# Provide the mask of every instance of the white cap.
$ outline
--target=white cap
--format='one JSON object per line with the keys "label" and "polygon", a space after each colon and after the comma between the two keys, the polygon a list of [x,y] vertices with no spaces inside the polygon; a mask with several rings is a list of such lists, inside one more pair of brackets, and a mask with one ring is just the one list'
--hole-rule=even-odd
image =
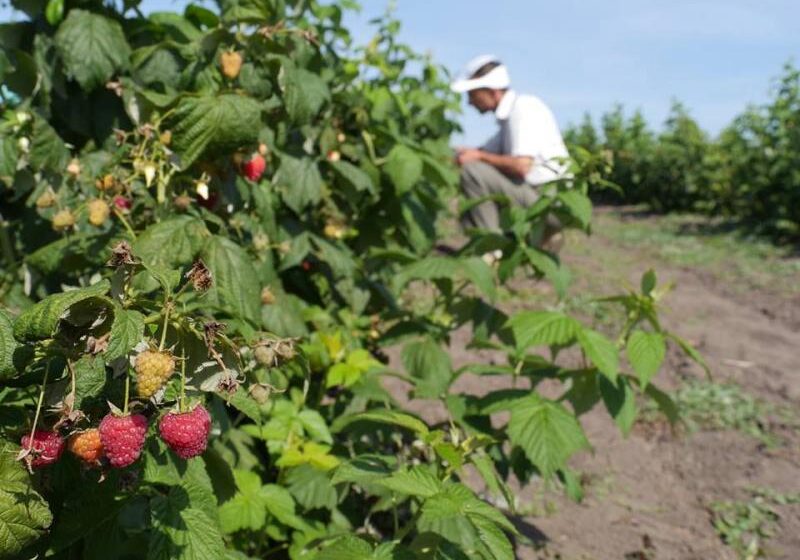
{"label": "white cap", "polygon": [[500,89],[507,89],[510,85],[510,78],[506,66],[501,64],[485,75],[478,78],[471,78],[480,68],[489,63],[494,62],[500,63],[497,57],[490,55],[481,55],[473,59],[469,62],[455,81],[451,85],[452,90],[459,93],[481,88]]}

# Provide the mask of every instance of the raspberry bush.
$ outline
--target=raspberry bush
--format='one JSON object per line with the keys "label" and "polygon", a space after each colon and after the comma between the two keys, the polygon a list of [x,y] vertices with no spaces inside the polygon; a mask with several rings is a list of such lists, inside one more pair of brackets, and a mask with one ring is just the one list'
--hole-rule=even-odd
{"label": "raspberry bush", "polygon": [[[0,195],[2,202],[0,297],[0,510],[0,554],[7,557],[112,558],[448,558],[513,559],[515,501],[507,480],[549,479],[580,499],[579,476],[569,468],[569,457],[590,446],[578,418],[596,405],[605,407],[625,433],[635,421],[638,397],[652,398],[674,418],[671,399],[652,383],[671,342],[702,363],[695,350],[658,323],[657,308],[666,291],[649,271],[636,291],[609,298],[627,311],[617,332],[601,332],[564,313],[555,295],[552,307],[507,315],[497,304],[497,287],[515,274],[534,274],[552,283],[556,295],[566,294],[570,277],[555,255],[537,248],[547,216],[555,213],[566,227],[589,231],[592,207],[586,195],[589,182],[602,175],[598,160],[572,162],[573,182],[553,185],[533,208],[504,211],[507,236],[476,230],[455,257],[433,251],[458,192],[448,146],[454,102],[441,67],[395,40],[399,24],[387,15],[366,47],[355,46],[340,20],[350,2],[221,0],[215,10],[191,4],[181,13],[139,14],[132,2],[122,12],[99,2],[14,2],[31,20],[4,25],[0,71],[5,85],[0,133]],[[451,334],[462,327],[471,330],[473,347],[494,348],[506,361],[454,368],[447,350]],[[406,410],[382,382],[389,376],[403,379],[412,398],[438,402],[448,421],[431,424]],[[502,376],[510,388],[479,397],[452,389],[461,375]],[[496,508],[465,483],[467,472],[478,472]],[[559,398],[547,398],[536,390],[542,380],[564,387]],[[479,255],[502,248],[500,266],[490,268]],[[387,348],[400,347],[401,363],[388,365]]]}

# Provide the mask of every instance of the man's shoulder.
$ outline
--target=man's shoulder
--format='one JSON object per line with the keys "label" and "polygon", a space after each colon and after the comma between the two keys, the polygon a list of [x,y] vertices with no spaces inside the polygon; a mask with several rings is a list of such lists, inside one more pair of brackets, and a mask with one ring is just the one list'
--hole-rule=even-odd
{"label": "man's shoulder", "polygon": [[533,112],[549,114],[552,112],[551,111],[544,101],[536,95],[530,94],[518,94],[512,112]]}
{"label": "man's shoulder", "polygon": [[531,93],[521,93],[517,95],[517,101],[514,105],[514,108],[521,107],[550,110],[545,102],[541,98],[536,96]]}

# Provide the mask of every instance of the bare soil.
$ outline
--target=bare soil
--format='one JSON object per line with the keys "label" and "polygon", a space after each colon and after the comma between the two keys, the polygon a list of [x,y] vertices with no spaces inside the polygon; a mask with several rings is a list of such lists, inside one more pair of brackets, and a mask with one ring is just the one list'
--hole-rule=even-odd
{"label": "bare soil", "polygon": [[[517,491],[526,516],[515,519],[524,537],[517,545],[518,559],[611,560],[736,560],[737,554],[720,539],[713,526],[710,505],[719,500],[747,500],[750,487],[767,488],[783,494],[800,492],[800,434],[795,423],[769,425],[769,429],[781,442],[770,447],[752,436],[732,429],[675,432],[657,421],[637,425],[625,439],[603,409],[596,409],[580,418],[594,451],[576,456],[570,465],[582,473],[587,497],[580,503],[573,503],[559,490],[532,484]],[[717,382],[735,382],[745,391],[768,404],[800,411],[800,275],[771,279],[770,270],[787,264],[766,258],[757,264],[758,281],[747,275],[733,262],[684,266],[662,257],[650,241],[624,241],[605,232],[629,226],[659,229],[662,218],[616,209],[599,209],[593,236],[571,235],[561,255],[577,277],[571,294],[608,295],[619,292],[623,283],[638,287],[640,275],[651,266],[657,271],[660,282],[675,282],[662,314],[665,326],[692,342],[705,357]],[[779,506],[779,530],[765,544],[766,558],[800,559],[800,505]],[[673,389],[690,379],[703,379],[703,371],[672,348],[655,382],[663,388]],[[509,309],[542,308],[550,290],[545,283],[516,278],[503,305]],[[468,361],[495,359],[490,352],[477,353],[463,349],[470,333],[458,332],[450,348],[456,366]],[[497,387],[487,387],[487,379],[467,376],[459,380],[457,390],[479,395]],[[411,407],[431,421],[443,420],[445,411],[429,402],[412,402]]]}

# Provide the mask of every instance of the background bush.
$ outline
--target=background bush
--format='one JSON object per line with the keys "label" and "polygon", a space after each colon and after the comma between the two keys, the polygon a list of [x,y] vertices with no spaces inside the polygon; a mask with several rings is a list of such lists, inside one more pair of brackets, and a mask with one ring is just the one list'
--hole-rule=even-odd
{"label": "background bush", "polygon": [[680,211],[697,211],[726,216],[779,239],[797,239],[800,234],[800,216],[797,205],[800,195],[800,172],[798,167],[800,150],[800,72],[788,64],[774,90],[771,102],[761,107],[750,107],[714,139],[703,132],[682,104],[675,103],[660,132],[653,131],[638,111],[628,117],[620,106],[601,116],[599,127],[587,116],[582,123],[567,130],[566,137],[571,146],[579,146],[595,153],[604,153],[613,163],[611,171],[604,177],[620,186],[621,192],[613,194],[606,192],[596,195],[613,202],[644,203],[657,212]]}

